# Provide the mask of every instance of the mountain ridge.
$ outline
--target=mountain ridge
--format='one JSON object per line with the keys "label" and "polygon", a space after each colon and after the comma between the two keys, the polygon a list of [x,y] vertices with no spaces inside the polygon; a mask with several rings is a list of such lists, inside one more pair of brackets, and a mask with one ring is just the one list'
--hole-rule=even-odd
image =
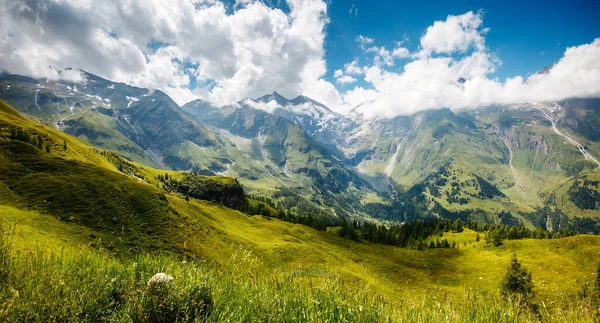
{"label": "mountain ridge", "polygon": [[[467,211],[482,215],[479,220],[493,223],[501,221],[496,215],[502,210],[527,226],[539,226],[540,222],[530,217],[532,213],[546,214],[543,208],[550,207],[573,217],[600,218],[598,208],[583,209],[579,206],[597,205],[583,201],[595,196],[593,159],[599,159],[600,100],[594,99],[574,99],[553,103],[507,105],[468,110],[437,109],[386,119],[364,119],[355,112],[344,116],[305,96],[288,99],[276,92],[254,99],[248,98],[230,106],[216,107],[204,100],[194,100],[180,107],[164,93],[111,82],[89,74],[84,85],[43,82],[19,76],[4,75],[0,80],[0,97],[6,98],[23,112],[40,121],[77,136],[97,146],[112,149],[134,160],[157,167],[190,170],[208,175],[220,174],[238,176],[253,193],[273,197],[292,208],[291,199],[301,200],[302,207],[327,216],[358,217],[382,216],[382,212],[374,211],[375,206],[395,216],[383,216],[388,220],[403,222],[419,218],[452,216]],[[505,198],[479,193],[483,188],[501,191]],[[540,189],[534,183],[540,180],[549,182]],[[440,175],[440,169],[446,169],[452,176]],[[556,222],[543,224],[557,230]],[[286,196],[294,190],[301,195]]]}

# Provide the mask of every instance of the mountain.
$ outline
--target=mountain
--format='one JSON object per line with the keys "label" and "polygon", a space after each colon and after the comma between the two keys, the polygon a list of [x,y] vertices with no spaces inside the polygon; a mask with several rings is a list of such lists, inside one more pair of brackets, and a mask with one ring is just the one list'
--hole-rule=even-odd
{"label": "mountain", "polygon": [[375,179],[379,178],[380,188],[389,184],[394,187],[400,200],[413,202],[422,213],[431,213],[441,217],[470,218],[489,223],[518,223],[555,230],[569,226],[573,222],[587,221],[580,218],[600,219],[600,208],[591,206],[598,204],[596,181],[600,176],[597,162],[600,150],[595,135],[598,106],[598,99],[578,99],[565,101],[490,107],[471,110],[455,111],[444,109],[420,112],[410,116],[401,116],[387,120],[371,120],[356,129],[349,148],[354,148],[353,157],[359,171]]}
{"label": "mountain", "polygon": [[[595,310],[588,306],[590,299],[581,299],[581,287],[596,267],[600,241],[599,237],[584,235],[544,240],[528,239],[507,240],[495,247],[479,237],[485,233],[463,228],[426,238],[425,244],[440,240],[454,242],[456,247],[415,249],[345,239],[336,234],[337,226],[320,231],[306,226],[282,221],[271,216],[258,216],[236,210],[243,200],[255,205],[261,203],[247,197],[235,179],[226,177],[206,177],[183,172],[161,170],[128,161],[116,153],[90,146],[77,138],[27,118],[0,100],[0,237],[3,290],[2,319],[11,322],[45,322],[49,314],[58,321],[78,322],[101,321],[173,321],[184,320],[254,322],[269,317],[278,322],[293,321],[304,315],[303,321],[312,322],[336,321],[369,322],[428,319],[443,322],[450,316],[460,321],[491,321],[501,313],[512,321],[577,321],[577,316],[594,318]],[[536,300],[557,299],[549,309],[561,312],[560,317],[548,310],[532,313],[514,310],[514,305],[497,296],[498,286],[515,251],[526,269],[536,277]],[[148,283],[158,272],[172,277],[168,285],[160,287]],[[479,301],[456,307],[454,300],[477,296]],[[389,305],[401,298],[403,303]],[[377,232],[386,233],[383,226]]]}
{"label": "mountain", "polygon": [[[373,215],[365,207],[365,199],[370,199],[384,209],[389,208],[390,199],[373,189],[369,181],[359,176],[353,168],[347,165],[334,153],[311,136],[297,124],[274,113],[269,113],[244,100],[238,104],[220,108],[213,107],[202,101],[192,101],[181,108],[199,120],[216,128],[222,136],[234,143],[237,149],[252,156],[258,164],[262,165],[280,181],[280,185],[265,190],[261,181],[245,181],[246,186],[259,188],[263,187],[262,193],[275,198],[283,205],[292,207],[295,201],[302,200],[306,195],[311,197],[303,204],[305,208],[314,203],[331,207],[335,215],[353,216],[358,215]],[[269,102],[285,103],[287,100],[275,93],[269,97]]]}
{"label": "mountain", "polygon": [[[162,92],[134,87],[120,83],[111,82],[88,73],[82,72],[85,77],[84,83],[73,83],[57,81],[39,80],[13,75],[0,76],[0,96],[22,112],[41,122],[76,136],[98,147],[119,152],[131,160],[165,168],[193,169],[206,174],[220,170],[223,166],[193,158],[191,151],[208,150],[217,154],[225,146],[210,129],[185,114],[173,100]],[[220,163],[230,161],[225,156]]]}
{"label": "mountain", "polygon": [[[404,206],[402,211],[388,218],[400,221],[432,216],[437,217],[470,218],[489,223],[519,223],[556,230],[576,222],[600,218],[599,202],[596,185],[599,154],[600,104],[598,99],[574,99],[557,102],[495,106],[470,110],[454,111],[447,109],[424,111],[408,116],[400,116],[390,119],[366,119],[354,109],[344,117],[313,100],[301,96],[290,101],[276,92],[257,99],[247,99],[238,103],[238,109],[259,109],[281,117],[300,126],[310,137],[329,150],[331,154],[359,173],[376,191],[386,192],[389,197]],[[208,114],[221,121],[218,111],[214,109]],[[227,127],[232,119],[219,126]]]}
{"label": "mountain", "polygon": [[284,118],[297,124],[312,137],[326,147],[339,158],[343,158],[344,154],[339,151],[339,142],[345,139],[343,136],[347,129],[359,125],[353,120],[331,110],[323,104],[302,95],[290,100],[282,96],[277,92],[254,99],[247,99],[239,102],[239,105],[261,110]]}
{"label": "mountain", "polygon": [[[324,217],[353,216],[368,216],[360,202],[367,195],[375,197],[379,194],[365,181],[321,144],[313,139],[301,128],[283,118],[257,110],[251,113],[240,113],[229,115],[218,123],[210,120],[210,114],[215,112],[204,103],[196,102],[197,110],[189,111],[203,118],[196,118],[181,108],[165,93],[112,82],[82,71],[85,80],[81,83],[41,80],[15,75],[0,76],[0,96],[19,110],[38,121],[73,135],[99,148],[117,152],[130,160],[165,169],[186,170],[206,175],[225,175],[239,177],[250,193],[272,197],[276,194],[286,206]],[[325,112],[332,112],[308,98],[301,97],[291,101],[303,106],[313,105]],[[275,97],[282,102],[285,98]],[[224,124],[233,125],[227,129]],[[338,196],[347,195],[345,199]]]}
{"label": "mountain", "polygon": [[323,217],[370,218],[403,222],[421,218],[443,217],[473,219],[488,223],[522,223],[530,227],[543,227],[554,230],[600,219],[600,191],[598,187],[600,104],[599,99],[572,99],[563,101],[497,106],[457,111],[447,109],[431,110],[389,119],[366,119],[355,109],[344,116],[305,96],[288,99],[276,92],[256,99],[245,99],[233,105],[218,108],[205,101],[197,100],[180,107],[164,93],[112,82],[84,72],[86,82],[78,83],[40,80],[14,75],[1,75],[0,80],[0,96],[34,119],[76,136],[97,147],[117,152],[130,160],[165,169],[188,170],[207,175],[218,174],[239,177],[249,193],[268,197],[286,208]]}

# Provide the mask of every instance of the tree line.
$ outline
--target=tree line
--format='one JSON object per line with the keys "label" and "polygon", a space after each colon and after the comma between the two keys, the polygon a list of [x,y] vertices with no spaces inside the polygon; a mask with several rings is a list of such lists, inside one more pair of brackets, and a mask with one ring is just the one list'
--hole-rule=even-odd
{"label": "tree line", "polygon": [[[53,146],[53,142],[50,140],[46,140],[41,134],[33,135],[19,127],[10,127],[9,133],[9,139],[23,142],[31,144],[41,150],[47,152],[51,152],[51,146]],[[66,151],[67,147],[66,139],[63,143],[63,149]]]}

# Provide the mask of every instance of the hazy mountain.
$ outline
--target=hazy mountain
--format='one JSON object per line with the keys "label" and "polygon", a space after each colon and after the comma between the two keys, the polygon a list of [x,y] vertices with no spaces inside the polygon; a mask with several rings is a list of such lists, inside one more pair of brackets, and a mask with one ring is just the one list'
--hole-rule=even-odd
{"label": "hazy mountain", "polygon": [[[116,151],[131,160],[165,169],[190,170],[206,175],[218,174],[239,177],[251,193],[270,196],[278,193],[289,208],[302,207],[305,212],[327,216],[346,215],[366,215],[360,202],[365,195],[377,196],[368,183],[321,144],[308,135],[302,128],[284,118],[260,110],[248,109],[233,110],[232,114],[223,115],[226,109],[216,111],[204,102],[195,102],[197,107],[193,112],[203,118],[196,118],[182,109],[168,96],[162,92],[115,83],[84,72],[87,81],[78,84],[60,81],[39,80],[13,75],[3,75],[0,79],[0,96],[20,111],[43,123],[64,131],[100,148]],[[300,98],[294,101],[304,105],[317,103]],[[331,112],[319,104],[319,109]]]}
{"label": "hazy mountain", "polygon": [[206,101],[197,100],[180,107],[164,93],[113,82],[85,73],[86,81],[80,84],[33,79],[15,75],[3,75],[0,79],[0,96],[22,112],[39,121],[74,135],[98,147],[115,151],[134,161],[157,167],[239,177],[251,193],[272,197],[283,206],[325,216],[369,216],[399,221],[425,217],[471,218],[490,223],[520,223],[557,229],[574,217],[600,217],[599,177],[600,99],[574,99],[565,101],[490,107],[460,111],[445,109],[426,111],[390,119],[366,119],[355,109],[344,116],[305,96],[288,99],[275,92],[256,99],[245,99],[231,106],[215,107]]}

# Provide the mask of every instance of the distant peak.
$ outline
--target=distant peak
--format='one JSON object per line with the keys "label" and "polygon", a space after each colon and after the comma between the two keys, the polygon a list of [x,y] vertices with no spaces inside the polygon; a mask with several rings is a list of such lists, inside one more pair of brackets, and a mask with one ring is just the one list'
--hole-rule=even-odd
{"label": "distant peak", "polygon": [[303,95],[300,95],[290,101],[291,103],[295,105],[305,103],[310,103],[320,107],[324,109],[329,112],[332,112],[328,107],[321,103]]}
{"label": "distant peak", "polygon": [[279,104],[282,105],[286,105],[289,101],[288,99],[284,97],[280,94],[275,91],[270,94],[265,95],[255,100],[255,101],[267,103],[274,100]]}
{"label": "distant peak", "polygon": [[290,101],[287,98],[280,94],[276,91],[272,92],[271,96],[277,100]]}
{"label": "distant peak", "polygon": [[297,97],[292,100],[292,101],[301,102],[311,102],[315,101],[303,95],[298,95]]}

